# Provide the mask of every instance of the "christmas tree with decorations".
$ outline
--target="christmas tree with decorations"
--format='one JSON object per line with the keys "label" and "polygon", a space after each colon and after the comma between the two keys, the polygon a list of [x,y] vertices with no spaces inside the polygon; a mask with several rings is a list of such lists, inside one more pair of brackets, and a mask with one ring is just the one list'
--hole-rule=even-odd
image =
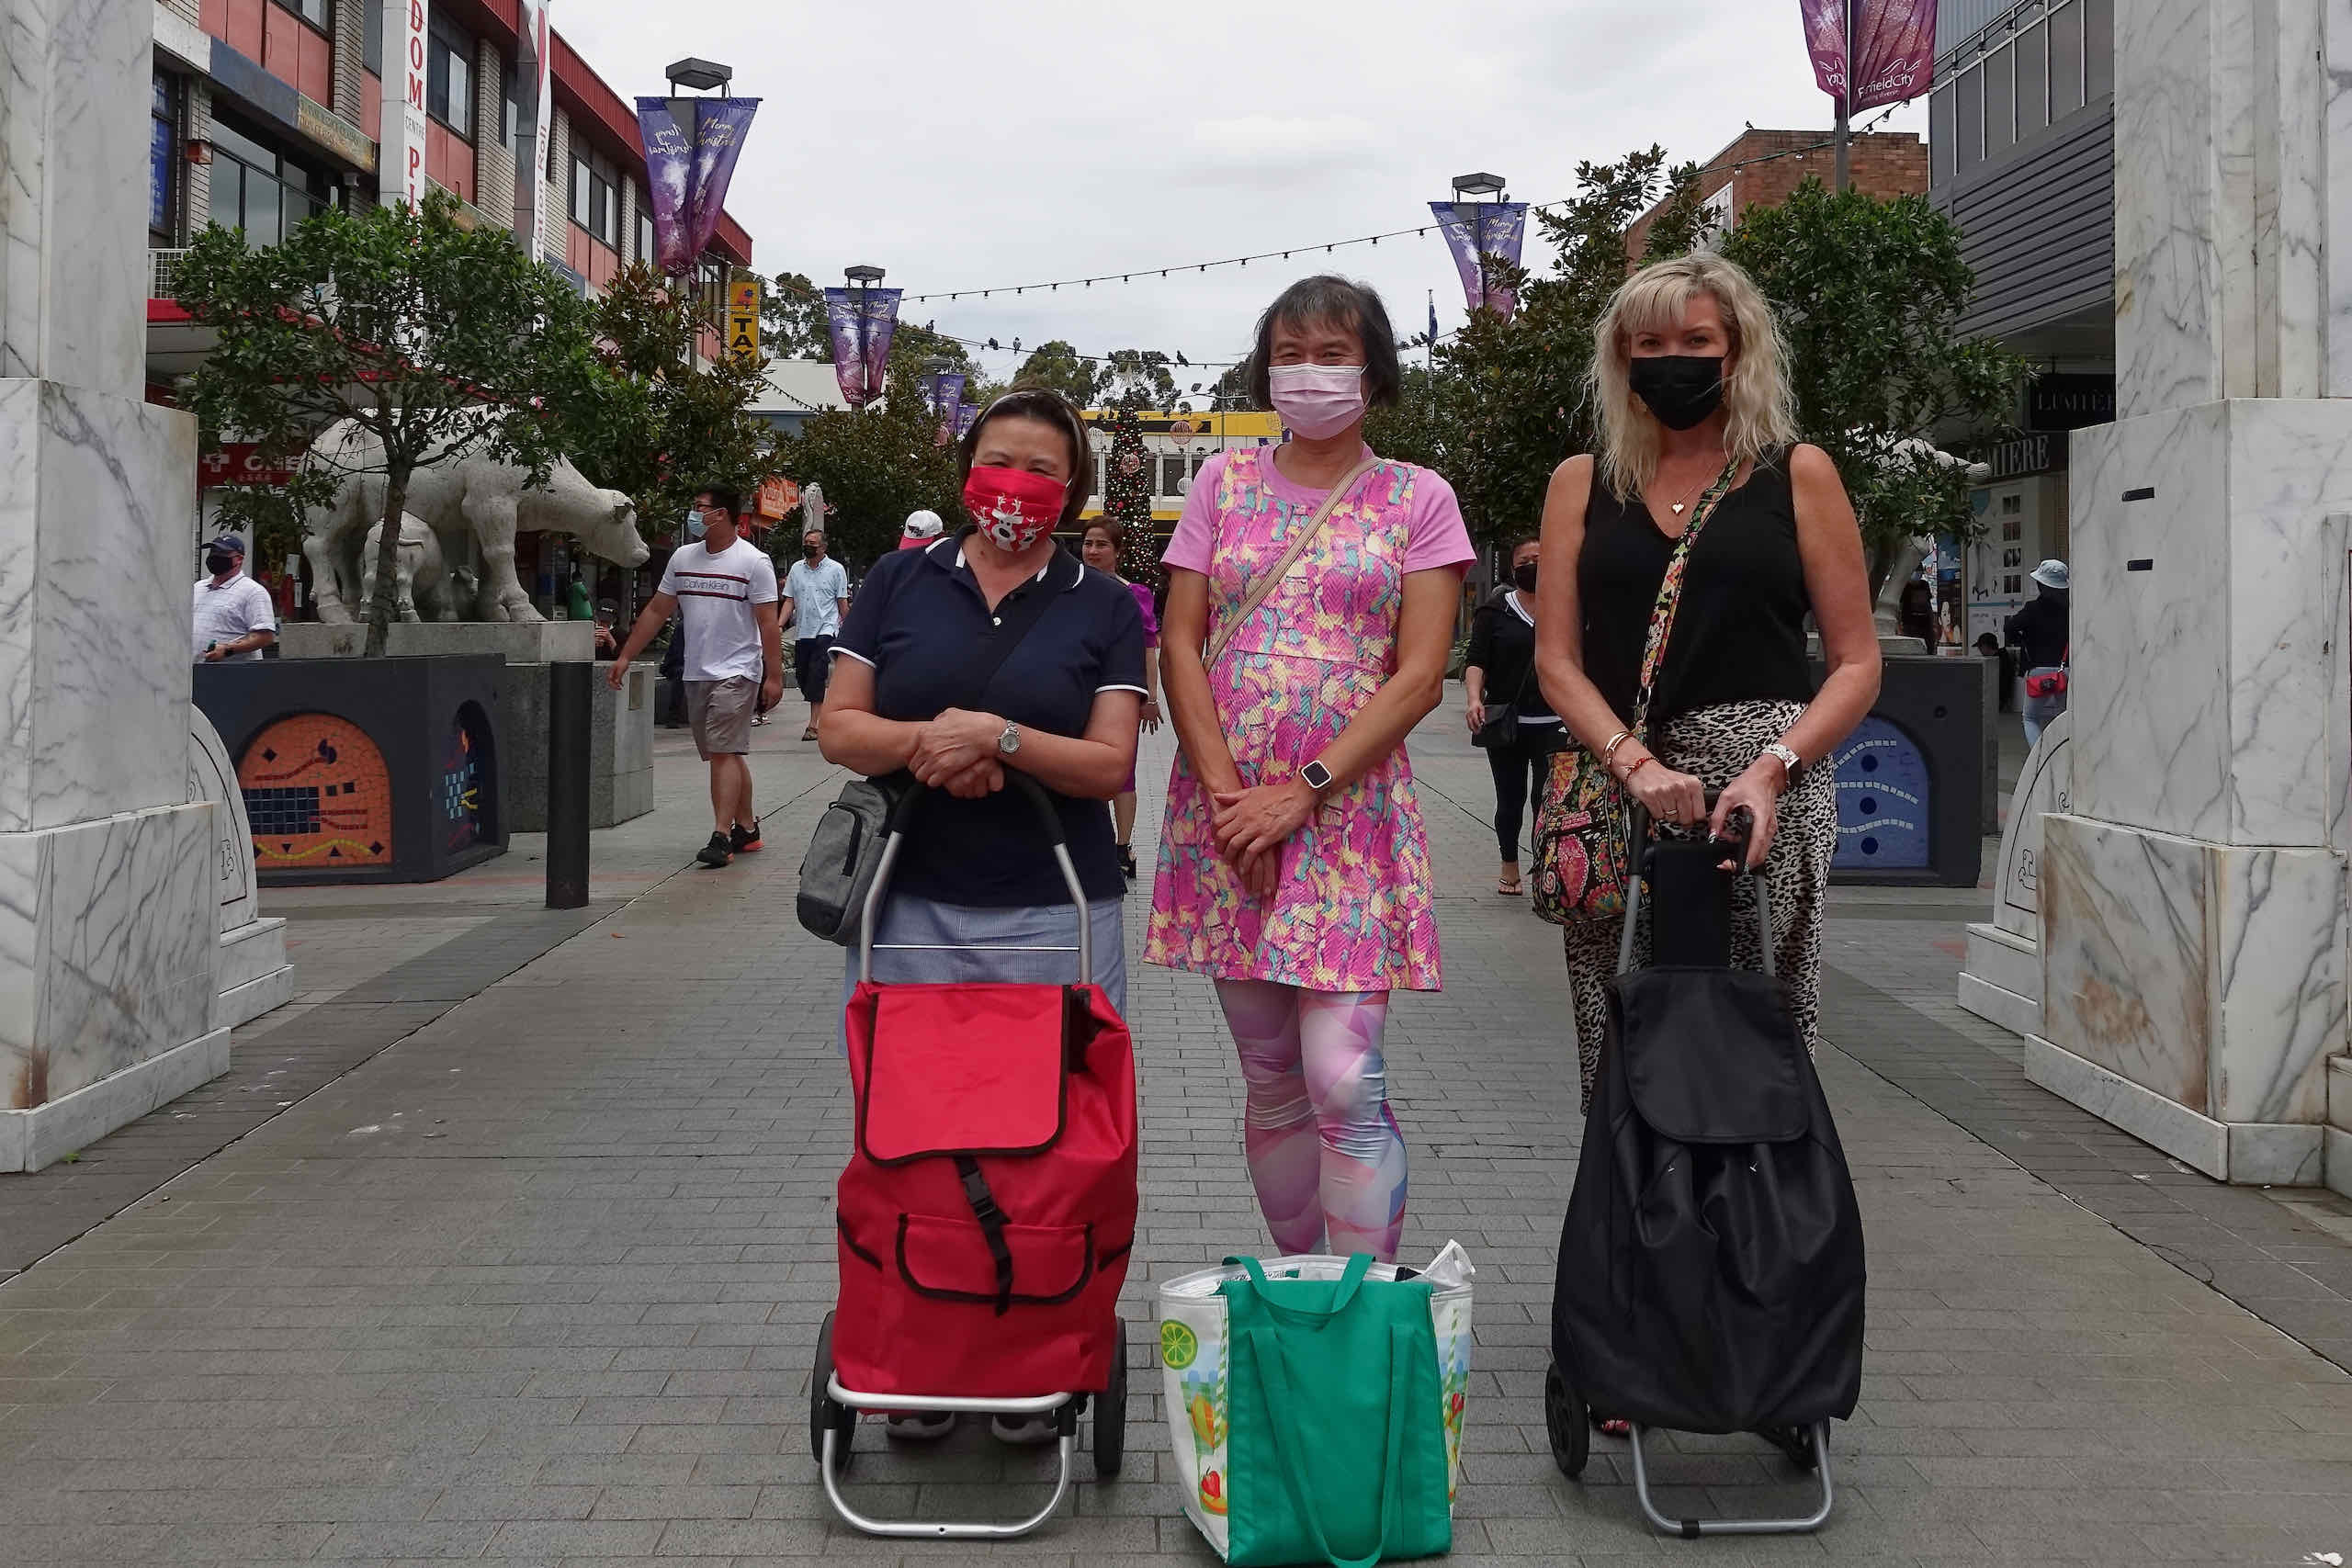
{"label": "christmas tree with decorations", "polygon": [[1136,400],[1130,396],[1113,407],[1107,420],[1112,438],[1106,464],[1102,516],[1120,530],[1119,571],[1128,581],[1143,583],[1158,591],[1159,581],[1158,543],[1153,534],[1151,457],[1144,446]]}

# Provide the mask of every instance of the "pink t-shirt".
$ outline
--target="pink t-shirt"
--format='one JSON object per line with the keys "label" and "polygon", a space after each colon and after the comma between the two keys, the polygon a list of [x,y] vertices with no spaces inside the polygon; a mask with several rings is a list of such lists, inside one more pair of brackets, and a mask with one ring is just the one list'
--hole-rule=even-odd
{"label": "pink t-shirt", "polygon": [[[1433,470],[1419,468],[1408,516],[1408,545],[1402,569],[1406,573],[1468,565],[1476,558],[1456,496],[1450,484]],[[1209,457],[1194,479],[1182,513],[1162,558],[1166,566],[1209,574],[1215,538],[1215,500],[1227,453]],[[1261,448],[1261,471],[1269,489],[1284,502],[1311,513],[1329,492],[1299,486],[1283,475],[1273,457],[1278,447]]]}

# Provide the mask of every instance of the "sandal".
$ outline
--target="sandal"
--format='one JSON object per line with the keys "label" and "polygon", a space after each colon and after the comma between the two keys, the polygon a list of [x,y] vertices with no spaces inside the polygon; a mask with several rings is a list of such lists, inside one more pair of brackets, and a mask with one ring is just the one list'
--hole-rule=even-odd
{"label": "sandal", "polygon": [[1523,880],[1505,882],[1498,880],[1496,891],[1500,895],[1510,897],[1520,897],[1523,895],[1524,888]]}

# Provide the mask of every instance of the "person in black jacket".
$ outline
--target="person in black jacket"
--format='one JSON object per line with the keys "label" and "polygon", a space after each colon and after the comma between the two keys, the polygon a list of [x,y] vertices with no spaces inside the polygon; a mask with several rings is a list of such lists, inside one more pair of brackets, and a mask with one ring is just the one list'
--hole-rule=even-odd
{"label": "person in black jacket", "polygon": [[[2021,649],[2018,661],[2029,683],[2023,705],[2024,730],[2029,747],[2037,743],[2044,728],[2066,709],[2066,694],[2061,682],[2054,681],[2067,662],[2069,644],[2069,567],[2063,560],[2046,559],[2030,573],[2038,595],[2005,622],[2007,643]],[[2036,676],[2059,688],[2038,697],[2031,694]]]}
{"label": "person in black jacket", "polygon": [[1513,547],[1511,581],[1506,589],[1489,597],[1474,616],[1464,676],[1467,697],[1465,718],[1474,741],[1488,722],[1510,711],[1518,715],[1518,736],[1512,745],[1486,744],[1498,797],[1495,825],[1500,856],[1498,893],[1517,897],[1522,890],[1520,864],[1521,833],[1531,789],[1539,798],[1550,757],[1559,749],[1560,726],[1533,677],[1535,584],[1541,541],[1530,536]]}

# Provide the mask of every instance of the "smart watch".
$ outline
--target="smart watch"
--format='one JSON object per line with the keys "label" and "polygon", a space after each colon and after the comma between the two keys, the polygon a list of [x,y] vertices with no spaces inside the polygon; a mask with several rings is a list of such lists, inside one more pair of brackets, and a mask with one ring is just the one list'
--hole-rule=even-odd
{"label": "smart watch", "polygon": [[1019,725],[1008,721],[998,740],[997,748],[1001,755],[1008,757],[1015,755],[1020,749],[1022,737]]}
{"label": "smart watch", "polygon": [[1329,790],[1333,784],[1333,778],[1329,770],[1319,759],[1309,762],[1301,769],[1299,775],[1319,796]]}

